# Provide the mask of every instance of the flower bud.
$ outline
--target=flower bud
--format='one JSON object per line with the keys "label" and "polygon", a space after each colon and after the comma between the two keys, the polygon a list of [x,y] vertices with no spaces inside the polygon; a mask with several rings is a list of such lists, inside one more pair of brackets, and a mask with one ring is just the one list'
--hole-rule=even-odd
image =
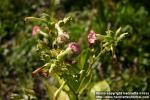
{"label": "flower bud", "polygon": [[36,74],[42,71],[44,67],[44,66],[37,68],[36,70],[32,72],[32,75],[34,78],[35,74]]}

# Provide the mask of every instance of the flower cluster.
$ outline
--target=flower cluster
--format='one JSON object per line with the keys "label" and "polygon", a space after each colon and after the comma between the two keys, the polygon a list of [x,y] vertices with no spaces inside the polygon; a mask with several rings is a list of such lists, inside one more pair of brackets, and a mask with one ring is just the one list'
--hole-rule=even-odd
{"label": "flower cluster", "polygon": [[[72,93],[81,94],[91,81],[92,75],[92,71],[94,67],[95,66],[96,66],[98,61],[101,54],[111,50],[127,33],[124,33],[120,35],[119,36],[120,32],[121,28],[120,28],[115,32],[108,30],[105,35],[98,34],[92,30],[87,33],[87,35],[86,40],[87,38],[86,44],[89,44],[86,47],[82,46],[81,42],[69,42],[73,40],[71,40],[69,34],[63,30],[63,26],[69,22],[70,22],[70,18],[64,18],[64,19],[57,22],[48,21],[53,23],[47,25],[49,31],[44,30],[42,27],[38,26],[34,26],[32,32],[32,36],[42,35],[42,39],[38,37],[38,50],[39,50],[41,54],[42,60],[45,60],[47,63],[42,67],[36,69],[38,70],[33,71],[32,75],[35,76],[36,72],[37,74],[38,72],[47,77],[51,75],[55,77],[59,82],[61,85],[59,89],[54,93],[54,98],[56,99],[62,89],[66,87],[71,89],[66,89],[66,91],[73,91],[67,93]],[[97,42],[95,41],[100,42],[101,50],[96,50],[93,45]],[[91,53],[90,55],[91,50],[91,46],[92,46],[92,50],[96,53],[95,54]],[[45,19],[35,18],[39,19],[45,23]],[[67,60],[72,62],[76,62],[74,63],[67,63]],[[95,52],[99,51],[98,55],[96,55],[97,53]],[[47,42],[45,44],[44,40],[45,41]],[[29,18],[32,19],[32,17]],[[51,27],[48,26],[51,25]],[[63,86],[66,85],[65,87]]]}

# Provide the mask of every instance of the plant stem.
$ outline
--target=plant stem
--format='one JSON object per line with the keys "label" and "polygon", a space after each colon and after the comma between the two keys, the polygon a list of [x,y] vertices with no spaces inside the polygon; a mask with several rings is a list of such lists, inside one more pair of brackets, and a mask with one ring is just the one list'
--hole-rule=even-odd
{"label": "plant stem", "polygon": [[58,88],[54,95],[54,99],[52,100],[57,100],[58,96],[60,95],[61,91],[64,86],[66,82],[64,81],[60,87],[59,90]]}

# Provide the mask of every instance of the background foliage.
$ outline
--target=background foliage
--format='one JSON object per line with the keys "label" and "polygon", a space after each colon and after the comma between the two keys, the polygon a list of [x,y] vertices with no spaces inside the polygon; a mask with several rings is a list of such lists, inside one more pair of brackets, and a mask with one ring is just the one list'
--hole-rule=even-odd
{"label": "background foliage", "polygon": [[74,20],[72,24],[65,27],[69,31],[72,36],[72,40],[77,40],[81,36],[85,36],[87,31],[87,27],[91,27],[98,33],[104,34],[106,29],[110,26],[110,29],[115,30],[121,26],[123,29],[123,31],[128,31],[129,34],[127,38],[120,42],[115,51],[117,58],[114,59],[110,54],[105,55],[102,60],[101,64],[96,68],[95,72],[94,81],[105,80],[109,83],[111,91],[150,91],[150,85],[147,83],[150,83],[150,59],[149,47],[150,31],[150,12],[149,7],[150,3],[146,0],[142,1],[142,0],[92,0],[39,0],[0,0],[0,60],[0,99],[4,99],[6,100],[11,98],[15,100],[23,98],[44,99],[48,99],[48,93],[46,88],[48,80],[49,79],[39,76],[34,77],[36,78],[32,78],[31,74],[33,70],[42,65],[43,63],[36,51],[36,43],[35,38],[33,38],[31,34],[32,30],[32,25],[25,23],[24,18],[28,16],[39,16],[43,13],[46,13],[56,18],[61,19],[65,16],[72,16]]}

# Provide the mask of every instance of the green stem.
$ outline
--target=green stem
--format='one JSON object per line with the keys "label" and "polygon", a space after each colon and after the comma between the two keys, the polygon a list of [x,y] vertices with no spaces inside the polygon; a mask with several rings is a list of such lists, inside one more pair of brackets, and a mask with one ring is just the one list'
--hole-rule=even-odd
{"label": "green stem", "polygon": [[59,35],[63,34],[63,31],[60,27],[58,23],[57,24],[56,22],[55,27],[57,30]]}
{"label": "green stem", "polygon": [[60,95],[61,91],[64,86],[66,82],[64,81],[60,87],[59,90],[58,88],[54,95],[54,99],[52,100],[57,100],[58,96]]}
{"label": "green stem", "polygon": [[46,32],[40,31],[39,33],[44,36],[47,37],[48,37],[48,34],[44,33]]}
{"label": "green stem", "polygon": [[30,22],[30,20],[33,21],[46,21],[46,19],[33,17],[27,17],[26,16],[25,21],[29,20]]}
{"label": "green stem", "polygon": [[66,55],[70,53],[71,49],[70,51],[70,48],[67,48],[66,50],[60,53],[57,57],[58,61],[59,60],[63,59]]}

